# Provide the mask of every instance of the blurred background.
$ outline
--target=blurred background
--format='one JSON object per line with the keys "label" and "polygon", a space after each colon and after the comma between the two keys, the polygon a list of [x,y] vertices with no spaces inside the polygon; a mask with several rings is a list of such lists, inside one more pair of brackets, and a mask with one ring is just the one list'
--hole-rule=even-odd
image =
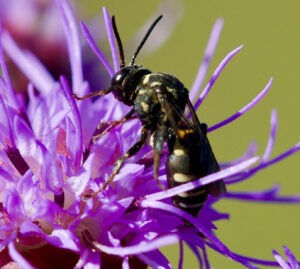
{"label": "blurred background", "polygon": [[[274,79],[272,88],[266,97],[253,109],[235,122],[208,134],[217,159],[221,162],[227,162],[241,156],[246,150],[250,142],[256,141],[258,145],[258,153],[263,154],[269,134],[271,109],[276,108],[278,112],[279,129],[273,157],[300,141],[299,107],[300,93],[299,71],[300,67],[300,15],[300,2],[296,0],[283,1],[259,0],[246,1],[230,0],[224,1],[182,0],[146,1],[130,0],[126,1],[108,0],[97,0],[81,1],[76,1],[78,18],[91,23],[91,18],[95,18],[93,34],[101,34],[103,22],[102,7],[106,6],[111,14],[115,14],[128,62],[137,44],[132,41],[135,35],[161,5],[164,18],[154,32],[158,30],[164,23],[171,22],[170,31],[171,35],[159,48],[150,54],[146,53],[154,46],[150,39],[147,46],[138,56],[136,63],[141,64],[153,71],[165,72],[175,75],[190,89],[201,61],[212,28],[217,18],[224,18],[224,25],[217,49],[209,70],[206,83],[214,70],[227,53],[243,43],[244,47],[227,66],[198,112],[200,120],[211,126],[239,110],[255,97],[264,87],[272,76]],[[223,199],[218,204],[218,211],[231,213],[230,221],[219,221],[217,235],[232,251],[248,256],[273,260],[272,248],[282,253],[282,245],[287,245],[300,260],[299,245],[300,240],[299,225],[299,205],[284,205],[248,203]],[[258,174],[250,180],[236,186],[229,186],[229,190],[240,191],[263,190],[277,183],[281,185],[283,195],[300,194],[300,174],[299,169],[300,153]],[[209,252],[210,262],[214,268],[243,268],[216,253]],[[179,254],[178,248],[173,246],[164,249],[176,269]],[[192,268],[197,265],[196,260],[186,248],[185,268]],[[107,44],[100,43],[101,48],[107,48]],[[171,18],[180,18],[177,22]]]}

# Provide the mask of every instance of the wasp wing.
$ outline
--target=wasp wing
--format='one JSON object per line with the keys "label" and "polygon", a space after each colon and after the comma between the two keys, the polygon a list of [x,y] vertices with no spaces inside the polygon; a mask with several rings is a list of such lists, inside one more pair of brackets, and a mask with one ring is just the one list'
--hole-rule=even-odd
{"label": "wasp wing", "polygon": [[[211,161],[212,169],[211,173],[215,172],[220,171],[220,168],[217,161],[215,157],[209,141],[207,137],[207,128],[206,124],[200,124],[199,120],[194,109],[192,104],[191,104],[190,100],[188,100],[187,105],[188,109],[191,114],[191,116],[192,122],[196,129],[201,131],[203,136],[203,144],[206,152],[206,156],[208,156],[208,154]],[[223,180],[219,180],[215,182],[211,184],[210,183],[209,189],[210,187],[210,193],[215,196],[226,193],[226,188],[225,184]]]}
{"label": "wasp wing", "polygon": [[[207,129],[206,124],[201,124],[191,103],[188,96],[183,96],[182,91],[177,91],[176,95],[169,90],[160,85],[159,90],[155,90],[158,94],[158,98],[163,110],[164,110],[171,128],[179,143],[183,144],[190,149],[196,148],[198,151],[195,157],[199,158],[197,162],[194,166],[201,164],[201,177],[220,171],[220,168],[212,150],[211,146],[207,137]],[[208,188],[211,195],[216,196],[226,193],[226,187],[223,180],[220,180],[213,183],[209,184]],[[192,119],[187,119],[189,114]],[[175,95],[177,99],[173,100]]]}

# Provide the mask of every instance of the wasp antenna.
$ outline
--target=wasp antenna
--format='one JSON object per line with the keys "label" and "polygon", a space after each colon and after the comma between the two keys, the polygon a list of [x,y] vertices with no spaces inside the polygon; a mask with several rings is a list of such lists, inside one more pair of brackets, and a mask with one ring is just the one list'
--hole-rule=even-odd
{"label": "wasp antenna", "polygon": [[115,20],[115,16],[112,16],[112,25],[114,33],[118,46],[119,50],[120,64],[120,68],[126,67],[125,66],[125,60],[123,47],[122,43],[117,27]]}
{"label": "wasp antenna", "polygon": [[154,28],[161,19],[163,16],[164,15],[160,15],[152,24],[150,27],[142,40],[139,45],[131,59],[130,66],[134,64],[135,60],[136,57],[148,38]]}

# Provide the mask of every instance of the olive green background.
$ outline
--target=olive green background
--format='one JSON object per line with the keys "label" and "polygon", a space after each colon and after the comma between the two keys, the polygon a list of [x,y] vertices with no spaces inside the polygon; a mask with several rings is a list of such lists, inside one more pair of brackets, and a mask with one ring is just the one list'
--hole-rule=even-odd
{"label": "olive green background", "polygon": [[[222,34],[209,73],[209,77],[223,57],[231,50],[243,43],[244,47],[223,72],[213,89],[198,112],[201,121],[212,125],[234,113],[254,98],[273,75],[274,79],[271,91],[257,106],[237,121],[210,134],[210,139],[219,162],[226,162],[242,155],[250,142],[257,141],[259,148],[259,154],[262,154],[267,141],[269,130],[270,112],[275,107],[278,111],[279,126],[277,140],[272,157],[278,154],[300,141],[299,113],[300,89],[300,15],[300,1],[247,0],[205,1],[183,0],[184,12],[172,35],[160,49],[149,56],[144,57],[142,52],[137,61],[152,70],[166,72],[176,75],[188,88],[192,85],[206,45],[211,28],[218,17],[223,17],[225,22]],[[282,245],[286,245],[292,249],[296,256],[300,259],[299,247],[300,243],[299,226],[299,205],[282,205],[251,203],[236,201],[229,201],[224,199],[218,203],[218,210],[232,214],[230,221],[218,222],[218,236],[233,251],[246,255],[267,259],[273,259],[272,248],[282,253]],[[130,40],[137,30],[155,11],[160,1],[125,0],[78,1],[82,6],[82,14],[99,17],[102,22],[102,5],[107,6],[111,14],[116,14],[120,32],[124,42]],[[276,183],[281,183],[283,195],[300,193],[300,153],[258,174],[246,182],[235,186],[229,186],[228,190],[258,190],[267,188]],[[244,268],[219,255],[209,252],[211,264],[215,268]],[[164,249],[176,269],[177,266],[178,247],[169,247]],[[187,249],[184,268],[197,268],[196,260]],[[128,59],[134,48],[125,49]]]}

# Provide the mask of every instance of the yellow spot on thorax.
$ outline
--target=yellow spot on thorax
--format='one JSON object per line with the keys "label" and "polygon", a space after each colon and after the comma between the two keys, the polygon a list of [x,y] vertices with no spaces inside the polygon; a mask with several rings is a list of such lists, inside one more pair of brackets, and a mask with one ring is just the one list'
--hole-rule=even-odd
{"label": "yellow spot on thorax", "polygon": [[145,86],[149,81],[151,74],[148,74],[147,76],[146,74],[142,82]]}
{"label": "yellow spot on thorax", "polygon": [[141,102],[141,105],[144,112],[148,113],[149,111],[149,105],[147,103],[143,102]]}

